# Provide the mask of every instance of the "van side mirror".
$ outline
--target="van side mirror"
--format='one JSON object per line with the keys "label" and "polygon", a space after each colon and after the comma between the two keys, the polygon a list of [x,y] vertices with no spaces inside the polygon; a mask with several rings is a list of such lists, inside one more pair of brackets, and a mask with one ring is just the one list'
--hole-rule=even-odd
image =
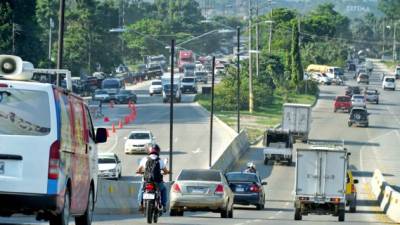
{"label": "van side mirror", "polygon": [[97,128],[96,133],[95,142],[98,143],[105,143],[107,140],[107,130],[104,128]]}
{"label": "van side mirror", "polygon": [[358,179],[354,179],[354,184],[358,184],[359,182],[359,180]]}

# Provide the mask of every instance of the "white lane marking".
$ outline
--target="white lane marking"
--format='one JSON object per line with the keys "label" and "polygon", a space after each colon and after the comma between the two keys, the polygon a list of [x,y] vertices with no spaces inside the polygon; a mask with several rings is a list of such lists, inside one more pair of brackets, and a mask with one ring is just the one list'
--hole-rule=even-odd
{"label": "white lane marking", "polygon": [[283,211],[279,211],[275,214],[279,214],[283,213]]}
{"label": "white lane marking", "polygon": [[113,152],[117,146],[118,144],[119,138],[117,134],[118,133],[114,133],[115,137],[114,141],[115,139],[115,141],[111,148],[106,151],[108,153]]}
{"label": "white lane marking", "polygon": [[178,141],[178,137],[175,137],[174,142],[175,143],[179,142]]}
{"label": "white lane marking", "polygon": [[203,151],[199,148],[195,149],[197,150],[192,151],[193,154],[197,154],[202,152]]}
{"label": "white lane marking", "polygon": [[269,219],[274,219],[275,217],[274,216],[270,216],[270,217],[267,218]]}

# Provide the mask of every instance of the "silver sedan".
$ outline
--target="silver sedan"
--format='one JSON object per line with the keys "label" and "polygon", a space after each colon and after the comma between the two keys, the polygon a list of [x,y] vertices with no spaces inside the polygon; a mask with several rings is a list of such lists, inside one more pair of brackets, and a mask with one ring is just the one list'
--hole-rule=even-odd
{"label": "silver sedan", "polygon": [[233,218],[233,210],[234,196],[224,175],[219,170],[198,169],[182,170],[176,181],[174,183],[171,188],[170,199],[170,216],[183,216],[184,211],[209,211],[219,213],[221,214],[221,218]]}

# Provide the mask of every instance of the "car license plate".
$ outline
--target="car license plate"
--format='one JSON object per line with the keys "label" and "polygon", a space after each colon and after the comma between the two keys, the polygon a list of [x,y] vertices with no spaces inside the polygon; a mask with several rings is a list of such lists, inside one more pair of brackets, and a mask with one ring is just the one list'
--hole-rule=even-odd
{"label": "car license plate", "polygon": [[197,194],[203,194],[204,192],[204,190],[202,189],[192,189],[192,193]]}
{"label": "car license plate", "polygon": [[236,192],[244,192],[244,188],[236,188]]}
{"label": "car license plate", "polygon": [[0,162],[0,175],[4,174],[5,170],[5,163],[4,162]]}
{"label": "car license plate", "polygon": [[154,200],[155,198],[155,194],[145,193],[144,192],[143,199],[148,200]]}

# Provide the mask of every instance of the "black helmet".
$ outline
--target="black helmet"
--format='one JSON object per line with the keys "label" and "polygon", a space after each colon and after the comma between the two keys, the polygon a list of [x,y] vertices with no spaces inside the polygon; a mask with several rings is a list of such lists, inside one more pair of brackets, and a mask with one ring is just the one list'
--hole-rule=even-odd
{"label": "black helmet", "polygon": [[154,154],[159,155],[160,151],[160,147],[156,144],[155,144],[150,148],[149,155],[152,154]]}

